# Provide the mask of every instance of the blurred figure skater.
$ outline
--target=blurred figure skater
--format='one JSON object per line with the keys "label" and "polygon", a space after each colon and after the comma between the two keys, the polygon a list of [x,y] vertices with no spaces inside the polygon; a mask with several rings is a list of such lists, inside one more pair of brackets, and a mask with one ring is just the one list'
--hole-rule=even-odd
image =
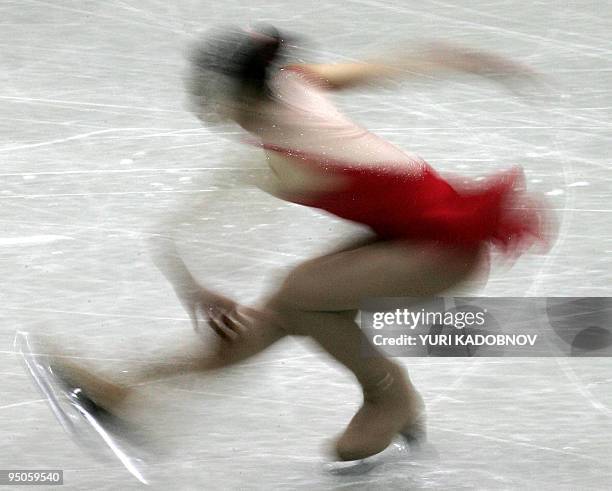
{"label": "blurred figure skater", "polygon": [[[425,438],[425,404],[401,366],[384,356],[362,357],[362,344],[368,342],[354,319],[363,297],[428,297],[445,292],[486,269],[491,246],[516,256],[543,237],[543,220],[530,197],[522,191],[522,172],[518,169],[495,175],[483,182],[468,186],[443,179],[422,159],[408,154],[341,115],[328,96],[328,92],[406,75],[456,71],[493,77],[504,83],[531,77],[529,70],[499,57],[442,44],[432,44],[413,56],[384,61],[333,64],[293,65],[282,62],[287,39],[274,28],[268,26],[250,30],[232,29],[219,30],[194,47],[190,56],[191,70],[187,85],[193,110],[203,122],[233,121],[250,134],[251,144],[260,146],[271,171],[263,189],[285,200],[325,210],[337,216],[369,226],[374,233],[372,238],[305,262],[292,269],[275,293],[258,308],[245,307],[202,286],[190,273],[172,246],[157,251],[155,262],[169,280],[197,329],[207,324],[220,336],[215,355],[204,357],[199,347],[174,365],[160,364],[134,374],[134,383],[182,373],[218,369],[259,353],[286,334],[309,336],[356,377],[363,390],[363,404],[334,445],[338,458],[345,460],[361,459],[384,450],[398,433],[410,440]],[[66,382],[83,389],[80,394],[108,411],[117,411],[130,392],[126,386],[104,381],[85,369],[64,364],[58,368]]]}

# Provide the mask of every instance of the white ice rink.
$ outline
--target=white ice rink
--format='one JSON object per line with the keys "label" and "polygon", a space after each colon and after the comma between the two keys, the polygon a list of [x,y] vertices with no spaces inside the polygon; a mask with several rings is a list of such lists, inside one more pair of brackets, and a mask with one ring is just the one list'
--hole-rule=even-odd
{"label": "white ice rink", "polygon": [[[475,177],[516,164],[524,165],[530,188],[548,194],[560,220],[559,241],[548,256],[524,255],[511,269],[496,266],[486,288],[474,294],[497,296],[612,296],[612,142],[612,6],[609,1],[448,0],[212,1],[180,0],[4,0],[0,6],[0,227],[0,315],[0,469],[64,469],[64,489],[136,489],[142,487],[118,462],[103,464],[85,454],[66,436],[29,380],[12,346],[16,330],[28,331],[63,345],[67,356],[87,362],[109,376],[158,359],[166,349],[198,342],[172,290],[148,259],[147,238],[174,220],[178,244],[200,280],[247,303],[262,295],[291,266],[360,230],[312,210],[284,203],[255,190],[234,187],[243,168],[255,173],[262,165],[250,151],[202,127],[184,108],[181,80],[185,42],[196,31],[212,24],[263,20],[306,36],[306,48],[299,54],[313,61],[350,59],[421,40],[440,39],[485,48],[527,63],[545,76],[543,85],[517,97],[488,81],[465,76],[448,80],[420,77],[385,88],[337,95],[338,103],[359,122],[403,148],[419,154],[438,169]],[[402,359],[428,403],[430,439],[440,459],[390,459],[365,474],[336,475],[325,470],[325,443],[342,429],[359,405],[359,392],[350,377],[303,340],[287,339],[257,358],[213,378],[184,377],[163,379],[141,388],[158,402],[142,419],[164,451],[155,455],[148,468],[153,487],[160,490],[313,489],[612,489],[612,361],[608,358],[469,358]]]}

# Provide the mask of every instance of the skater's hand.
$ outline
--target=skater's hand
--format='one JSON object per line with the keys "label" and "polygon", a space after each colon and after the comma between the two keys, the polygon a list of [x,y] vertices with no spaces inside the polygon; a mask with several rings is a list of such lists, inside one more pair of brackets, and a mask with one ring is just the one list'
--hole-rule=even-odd
{"label": "skater's hand", "polygon": [[230,343],[235,341],[248,329],[249,319],[241,307],[236,304],[230,307],[217,305],[207,307],[203,312],[209,327],[224,341]]}
{"label": "skater's hand", "polygon": [[238,314],[238,305],[230,299],[209,290],[193,281],[187,285],[175,286],[175,291],[190,319],[194,329],[200,336],[205,336],[206,327],[210,328],[225,341],[232,341],[239,335],[244,323],[243,317]]}
{"label": "skater's hand", "polygon": [[190,318],[194,329],[201,337],[206,337],[206,329],[209,328],[224,341],[230,343],[234,342],[245,333],[252,320],[254,310],[237,304],[233,300],[211,291],[197,284],[197,289],[177,294]]}

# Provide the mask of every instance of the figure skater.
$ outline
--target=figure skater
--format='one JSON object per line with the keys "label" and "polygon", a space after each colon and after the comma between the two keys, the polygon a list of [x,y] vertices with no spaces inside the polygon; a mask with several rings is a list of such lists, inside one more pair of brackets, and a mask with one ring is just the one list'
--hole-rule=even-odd
{"label": "figure skater", "polygon": [[[369,62],[329,64],[292,64],[283,62],[287,38],[270,25],[254,29],[225,29],[205,38],[191,51],[187,89],[194,113],[208,125],[218,121],[233,121],[244,130],[250,144],[259,146],[270,170],[264,189],[282,199],[326,211],[341,218],[369,226],[374,236],[297,265],[272,295],[257,307],[245,307],[200,285],[171,246],[157,250],[155,262],[170,281],[197,330],[209,325],[218,335],[218,347],[207,357],[199,346],[191,353],[171,354],[177,364],[153,366],[132,373],[131,385],[167,376],[220,369],[257,354],[287,334],[308,336],[354,375],[363,390],[363,404],[335,443],[336,455],[343,460],[361,459],[383,451],[397,434],[414,441],[425,437],[425,404],[401,366],[383,355],[362,357],[362,347],[367,340],[355,320],[360,301],[366,297],[429,297],[443,293],[485,271],[491,247],[517,256],[535,242],[543,240],[544,219],[529,196],[522,191],[522,172],[518,169],[494,175],[476,186],[445,180],[420,158],[410,155],[346,118],[331,102],[328,92],[418,73],[427,75],[455,71],[490,77],[504,83],[532,77],[530,70],[493,55],[442,44],[431,44],[414,55]],[[54,360],[55,373],[70,387],[79,388],[78,396],[90,406],[118,414],[132,392],[128,384],[106,381],[83,367]]]}

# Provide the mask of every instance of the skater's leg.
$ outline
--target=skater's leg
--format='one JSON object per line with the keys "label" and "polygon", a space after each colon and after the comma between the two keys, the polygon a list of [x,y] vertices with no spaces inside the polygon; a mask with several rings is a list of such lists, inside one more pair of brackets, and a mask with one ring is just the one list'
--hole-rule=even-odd
{"label": "skater's leg", "polygon": [[384,449],[397,432],[407,432],[415,425],[423,410],[423,401],[399,366],[382,356],[363,356],[363,345],[368,342],[354,320],[354,311],[365,296],[403,296],[422,297],[438,294],[470,278],[479,268],[484,253],[479,250],[451,250],[440,246],[385,242],[380,242],[312,260],[297,267],[289,276],[275,296],[269,300],[268,309],[276,313],[279,324],[294,334],[308,335],[318,342],[327,352],[351,371],[362,385],[364,393],[364,404],[335,446],[340,457],[349,460],[366,457]]}
{"label": "skater's leg", "polygon": [[[155,263],[169,281],[194,324],[201,328],[211,327],[219,336],[210,340],[215,346],[202,346],[197,339],[190,348],[172,348],[166,351],[160,362],[148,364],[143,367],[130,367],[111,381],[97,375],[92,370],[63,358],[57,360],[57,365],[66,376],[85,387],[92,398],[109,410],[116,408],[132,394],[137,387],[153,381],[194,373],[208,372],[233,365],[260,353],[287,334],[288,330],[278,326],[276,319],[271,317],[269,309],[254,309],[238,305],[230,299],[202,287],[193,277],[170,239],[158,237],[152,251]],[[362,247],[373,242],[373,236],[350,240],[324,257]],[[61,350],[49,346],[51,353],[60,354]],[[201,313],[208,321],[197,318]],[[213,307],[214,312],[209,312],[208,307]]]}
{"label": "skater's leg", "polygon": [[[122,412],[125,406],[129,405],[131,398],[140,386],[160,380],[184,375],[214,371],[236,364],[260,353],[285,335],[286,331],[275,326],[265,312],[240,306],[235,312],[221,314],[222,319],[211,319],[210,323],[215,325],[217,332],[232,332],[225,337],[210,338],[214,346],[205,346],[198,337],[189,347],[181,346],[167,349],[157,362],[147,363],[146,365],[126,367],[121,374],[108,379],[99,375],[81,363],[75,363],[62,356],[53,357],[61,351],[48,345],[48,351],[52,357],[55,370],[72,385],[82,388],[92,400],[107,410],[114,412]],[[231,323],[232,329],[220,327]]]}
{"label": "skater's leg", "polygon": [[292,331],[302,334],[306,333],[337,361],[351,371],[363,389],[364,404],[335,446],[337,453],[342,460],[353,460],[366,457],[384,450],[398,432],[412,433],[424,418],[424,402],[401,367],[385,357],[372,346],[368,347],[368,355],[364,356],[364,348],[370,343],[356,323],[352,312],[316,312],[302,311],[298,313],[285,310],[280,314],[283,324],[291,327]]}

